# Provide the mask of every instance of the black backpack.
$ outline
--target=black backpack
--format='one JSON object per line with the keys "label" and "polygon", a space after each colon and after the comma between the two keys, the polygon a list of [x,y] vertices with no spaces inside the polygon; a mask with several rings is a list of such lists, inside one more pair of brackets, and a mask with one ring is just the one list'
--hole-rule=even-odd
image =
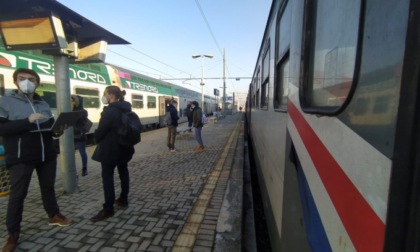
{"label": "black backpack", "polygon": [[135,112],[129,111],[131,112],[122,112],[121,118],[122,126],[119,128],[118,133],[118,141],[120,145],[125,146],[133,146],[141,141],[141,137],[142,125],[139,117]]}

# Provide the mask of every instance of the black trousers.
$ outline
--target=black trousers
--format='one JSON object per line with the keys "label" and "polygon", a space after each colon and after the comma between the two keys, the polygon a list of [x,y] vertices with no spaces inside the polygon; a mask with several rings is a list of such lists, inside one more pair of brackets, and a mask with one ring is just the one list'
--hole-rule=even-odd
{"label": "black trousers", "polygon": [[57,161],[55,159],[37,164],[18,164],[10,167],[9,172],[11,188],[7,210],[6,225],[9,233],[20,232],[23,211],[24,201],[27,195],[33,171],[36,170],[44,208],[50,218],[60,211],[57,203],[55,191],[55,185]]}
{"label": "black trousers", "polygon": [[[105,203],[103,205],[103,209],[111,211],[113,210],[113,206],[115,202],[114,174],[115,167],[116,165],[113,165],[101,163],[102,169],[102,178],[104,194]],[[117,165],[119,176],[120,180],[121,188],[120,198],[124,200],[128,200],[129,186],[129,180],[128,163],[125,164]]]}

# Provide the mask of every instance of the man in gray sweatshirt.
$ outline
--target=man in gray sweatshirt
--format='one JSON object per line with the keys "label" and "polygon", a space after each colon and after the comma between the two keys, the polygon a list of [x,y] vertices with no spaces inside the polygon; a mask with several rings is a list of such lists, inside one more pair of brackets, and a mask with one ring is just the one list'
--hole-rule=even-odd
{"label": "man in gray sweatshirt", "polygon": [[48,225],[68,226],[73,222],[61,214],[57,202],[55,192],[55,186],[57,159],[57,153],[53,141],[53,136],[60,136],[62,132],[41,131],[37,132],[30,132],[33,130],[48,128],[53,124],[54,120],[52,113],[49,106],[39,95],[35,93],[35,89],[40,85],[40,77],[36,72],[30,69],[19,68],[13,73],[13,79],[17,89],[12,91],[0,98],[0,135],[3,139],[4,146],[6,155],[5,156],[6,166],[9,172],[11,187],[7,211],[6,224],[8,232],[8,236],[5,241],[3,251],[13,251],[16,249],[20,233],[23,210],[24,200],[27,194],[33,171],[36,170],[38,177],[44,208],[49,216]]}

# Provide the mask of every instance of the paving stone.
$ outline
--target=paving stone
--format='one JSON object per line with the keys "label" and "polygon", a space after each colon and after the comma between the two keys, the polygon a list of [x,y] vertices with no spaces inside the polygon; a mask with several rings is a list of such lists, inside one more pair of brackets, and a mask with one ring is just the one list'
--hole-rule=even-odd
{"label": "paving stone", "polygon": [[[136,151],[129,165],[130,181],[129,208],[123,209],[115,208],[115,215],[103,221],[95,222],[89,221],[102,207],[104,197],[103,195],[100,163],[88,159],[89,176],[79,177],[78,184],[80,191],[73,194],[63,194],[63,180],[60,167],[57,168],[56,192],[60,211],[67,217],[73,220],[74,224],[68,227],[52,227],[46,224],[48,219],[43,207],[36,173],[34,173],[25,202],[20,243],[17,251],[93,251],[171,251],[199,197],[204,191],[207,182],[212,179],[211,175],[223,154],[228,159],[228,154],[223,152],[239,118],[239,114],[226,117],[217,124],[209,124],[204,127],[202,133],[204,143],[206,147],[204,151],[199,153],[193,151],[196,145],[194,137],[177,139],[175,144],[179,152],[169,153],[166,147],[166,136],[167,132],[165,128],[143,133],[142,142],[135,147]],[[231,165],[226,163],[222,168],[218,179],[211,193],[204,215],[193,251],[210,251],[216,232],[216,225],[225,193]],[[5,224],[7,203],[8,197],[0,197],[0,226]],[[116,171],[115,178],[115,192],[118,198],[120,191],[120,183]],[[6,236],[5,229],[0,229],[0,245]],[[76,154],[76,166],[79,171],[81,166],[80,156]],[[91,157],[95,147],[87,147],[88,156]]]}

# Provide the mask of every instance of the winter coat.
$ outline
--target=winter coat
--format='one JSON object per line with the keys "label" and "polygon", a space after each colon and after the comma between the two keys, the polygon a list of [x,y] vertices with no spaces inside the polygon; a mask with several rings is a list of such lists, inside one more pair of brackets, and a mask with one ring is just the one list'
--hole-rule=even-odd
{"label": "winter coat", "polygon": [[134,146],[125,147],[118,144],[118,129],[122,126],[121,117],[123,112],[127,112],[131,111],[131,104],[125,101],[115,102],[109,104],[106,108],[105,106],[103,111],[97,128],[94,133],[94,137],[97,144],[96,148],[93,154],[92,159],[99,162],[111,165],[115,165],[124,164],[128,163],[131,159],[134,153]]}
{"label": "winter coat", "polygon": [[192,113],[191,104],[188,104],[186,108],[186,112],[187,118],[192,118]]}
{"label": "winter coat", "polygon": [[85,120],[88,118],[88,112],[83,107],[83,97],[79,96],[76,96],[75,99],[75,106],[73,109],[73,111],[83,111],[83,113],[79,120],[76,123],[73,128],[74,136],[74,140],[77,141],[86,141],[87,139],[86,134],[83,129]]}
{"label": "winter coat", "polygon": [[178,119],[179,121],[178,113],[176,107],[171,104],[169,104],[168,108],[167,108],[170,113],[171,117],[171,125],[175,127],[179,126],[178,125]]}
{"label": "winter coat", "polygon": [[193,127],[197,128],[198,127],[203,127],[202,120],[202,111],[200,107],[195,107],[193,110]]}
{"label": "winter coat", "polygon": [[20,93],[15,89],[5,96],[0,97],[0,134],[3,138],[3,143],[5,150],[5,154],[6,166],[9,167],[20,163],[33,164],[54,159],[57,157],[57,150],[54,145],[53,138],[53,134],[51,131],[37,132],[31,132],[29,131],[38,129],[37,123],[30,123],[28,117],[35,112],[43,114],[48,118],[39,120],[39,128],[50,128],[54,122],[53,116],[49,106],[38,94],[34,93],[33,97],[32,106],[29,99],[24,94]]}

